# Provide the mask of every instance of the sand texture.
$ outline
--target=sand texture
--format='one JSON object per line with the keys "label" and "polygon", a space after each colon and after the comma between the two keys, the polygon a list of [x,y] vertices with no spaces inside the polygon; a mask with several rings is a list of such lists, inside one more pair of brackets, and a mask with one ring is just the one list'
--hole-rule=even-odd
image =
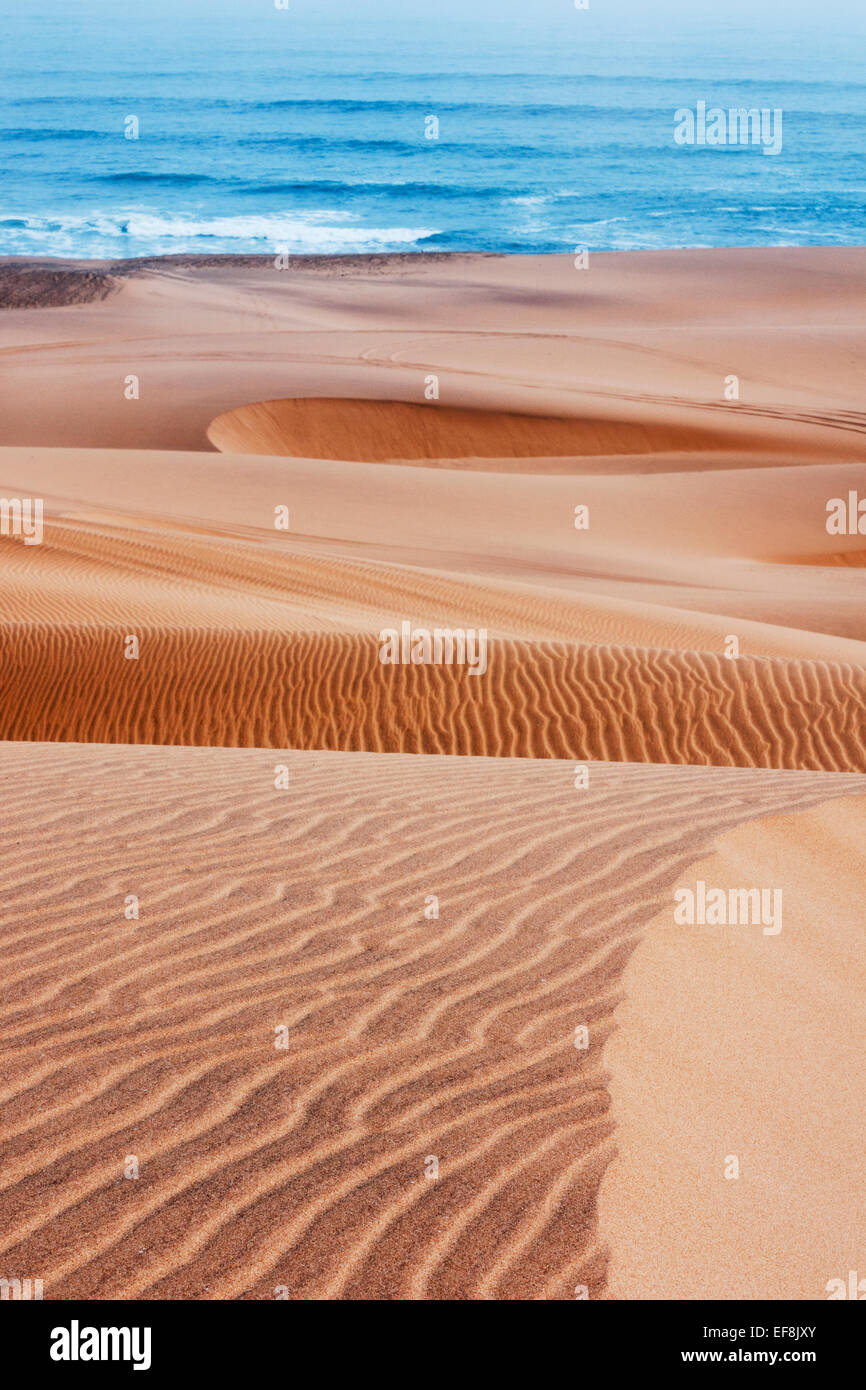
{"label": "sand texture", "polygon": [[[311,257],[279,272],[267,258],[180,258],[133,263],[0,263],[0,498],[43,501],[42,543],[0,533],[0,824],[6,864],[0,944],[0,1278],[42,1278],[46,1298],[321,1299],[826,1298],[826,1281],[863,1266],[866,816],[866,531],[827,532],[827,502],[866,496],[866,248],[597,255],[583,272],[567,257]],[[785,926],[676,924],[674,891],[697,883],[782,891]],[[381,632],[412,626],[486,632],[486,667],[382,664]]]}

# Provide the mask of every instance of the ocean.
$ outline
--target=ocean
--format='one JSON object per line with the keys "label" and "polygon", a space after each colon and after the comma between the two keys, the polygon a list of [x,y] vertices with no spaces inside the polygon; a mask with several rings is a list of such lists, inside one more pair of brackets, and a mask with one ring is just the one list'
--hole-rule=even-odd
{"label": "ocean", "polygon": [[[434,4],[419,18],[376,15],[376,4],[339,8],[293,0],[289,11],[263,0],[216,6],[197,0],[140,5],[83,0],[60,5],[0,1],[0,254],[116,258],[172,253],[338,253],[424,250],[522,252],[753,245],[852,244],[866,242],[866,177],[863,160],[866,102],[865,36],[823,26],[755,29],[696,21],[690,26],[614,23],[603,0],[582,13],[567,3],[515,12],[442,17]],[[699,104],[781,110],[785,140],[775,157],[752,145],[680,146],[674,141],[674,112]]]}

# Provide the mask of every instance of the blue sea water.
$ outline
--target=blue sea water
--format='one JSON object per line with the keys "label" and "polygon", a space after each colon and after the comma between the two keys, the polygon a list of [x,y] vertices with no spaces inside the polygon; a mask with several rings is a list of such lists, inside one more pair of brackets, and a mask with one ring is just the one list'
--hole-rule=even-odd
{"label": "blue sea water", "polygon": [[[768,28],[696,19],[691,24],[627,22],[602,0],[583,13],[564,3],[451,12],[444,23],[436,3],[413,14],[295,0],[286,12],[268,0],[144,2],[0,0],[0,253],[108,258],[174,253],[478,250],[536,252],[726,245],[852,244],[866,242],[866,28],[784,25],[784,6]],[[711,106],[782,108],[784,144],[777,158],[754,148],[679,147],[673,141],[674,112],[703,100]],[[439,121],[439,140],[424,138],[429,115]],[[139,139],[124,138],[129,115],[139,120]]]}

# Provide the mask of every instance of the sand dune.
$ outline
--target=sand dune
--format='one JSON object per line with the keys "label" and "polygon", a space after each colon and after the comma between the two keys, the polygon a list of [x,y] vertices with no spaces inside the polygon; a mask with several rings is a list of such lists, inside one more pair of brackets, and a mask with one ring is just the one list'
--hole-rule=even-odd
{"label": "sand dune", "polygon": [[637,648],[495,641],[488,646],[486,675],[472,675],[465,666],[382,666],[376,639],[338,634],[140,629],[140,656],[125,659],[125,632],[33,624],[5,628],[0,636],[0,704],[3,738],[44,740],[244,746],[569,759],[866,772],[862,722],[866,699],[866,670],[828,663],[741,658]]}
{"label": "sand dune", "polygon": [[[573,1298],[577,1284],[601,1293],[610,1252],[596,1219],[596,1194],[615,1147],[605,1053],[628,959],[645,925],[729,826],[806,808],[864,785],[852,777],[711,769],[592,766],[589,789],[575,790],[570,766],[547,762],[247,751],[6,744],[0,754],[7,793],[0,811],[7,856],[7,929],[3,942],[2,1268],[42,1276],[47,1297],[270,1298],[282,1286],[294,1297]],[[274,763],[289,767],[289,790],[274,790]],[[128,893],[140,899],[139,920],[123,917]],[[577,1026],[589,1026],[589,1048],[575,1048]],[[139,1159],[139,1178],[123,1177],[130,1155]],[[438,898],[438,919],[424,918],[431,894]],[[750,1116],[758,1137],[765,1123],[758,1106]],[[273,1045],[280,1025],[287,1026],[285,1050]]]}
{"label": "sand dune", "polygon": [[[515,1298],[753,1296],[823,1298],[826,1279],[855,1266],[865,1226],[858,1206],[863,986],[857,960],[866,762],[866,622],[862,534],[828,535],[827,502],[866,492],[862,397],[866,248],[599,255],[580,273],[569,257],[310,257],[283,274],[265,257],[0,265],[0,498],[44,501],[41,544],[0,533],[0,817],[6,861],[0,997],[0,1277],[44,1278],[46,1298]],[[787,926],[780,937],[672,930],[671,892],[701,874],[725,884],[784,884]],[[487,631],[489,668],[381,665],[379,631],[402,623]],[[742,1179],[719,1179],[719,1154],[742,1154]]]}

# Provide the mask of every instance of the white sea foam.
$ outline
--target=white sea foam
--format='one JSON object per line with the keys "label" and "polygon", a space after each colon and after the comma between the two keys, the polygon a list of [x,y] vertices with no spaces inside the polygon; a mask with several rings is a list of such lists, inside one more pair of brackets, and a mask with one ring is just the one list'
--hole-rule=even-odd
{"label": "white sea foam", "polygon": [[95,213],[87,218],[67,216],[22,217],[11,214],[0,220],[4,246],[20,253],[36,246],[41,254],[72,255],[86,242],[89,255],[115,256],[153,254],[225,252],[239,251],[269,253],[282,250],[291,254],[346,253],[407,248],[435,233],[436,228],[368,227],[353,223],[346,213],[327,210],[302,216],[292,215],[238,216],[203,218],[181,215],[165,216],[135,209],[123,212]]}

